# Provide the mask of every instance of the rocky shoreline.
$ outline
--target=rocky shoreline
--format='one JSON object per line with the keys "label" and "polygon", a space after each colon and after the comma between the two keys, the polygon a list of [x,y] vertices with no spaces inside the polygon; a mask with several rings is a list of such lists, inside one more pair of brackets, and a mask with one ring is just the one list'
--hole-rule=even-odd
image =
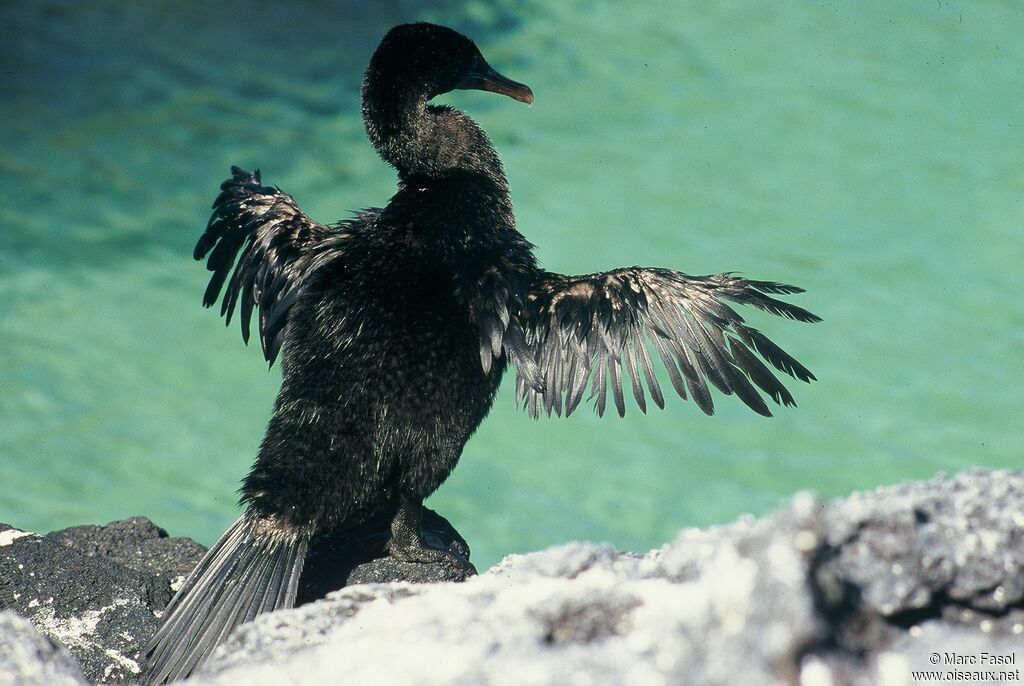
{"label": "rocky shoreline", "polygon": [[[238,629],[191,684],[287,683],[490,684],[909,684],[925,678],[915,672],[961,672],[962,680],[1019,681],[1024,657],[1024,472],[978,470],[907,483],[824,502],[802,493],[772,514],[706,530],[686,529],[664,547],[646,554],[618,552],[606,545],[574,543],[527,555],[514,555],[467,583],[412,583],[394,580],[437,581],[439,573],[371,558],[346,571],[349,586],[296,609],[266,615]],[[131,681],[140,672],[135,653],[147,642],[174,587],[204,552],[190,539],[172,538],[143,517],[104,525],[77,527],[40,536],[0,524],[0,684],[76,684]]]}

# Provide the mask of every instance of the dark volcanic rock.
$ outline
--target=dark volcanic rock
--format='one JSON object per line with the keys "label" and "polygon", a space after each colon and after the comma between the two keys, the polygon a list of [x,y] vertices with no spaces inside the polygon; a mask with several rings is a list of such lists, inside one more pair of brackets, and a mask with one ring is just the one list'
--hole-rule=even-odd
{"label": "dark volcanic rock", "polygon": [[[155,630],[159,616],[182,581],[206,551],[201,545],[187,538],[169,538],[166,532],[142,516],[98,526],[84,524],[41,536],[0,524],[0,610],[9,609],[29,619],[44,635],[68,648],[90,681],[120,682],[140,674],[138,655]],[[362,583],[400,581],[418,582],[459,581],[466,579],[467,570],[457,565],[402,563],[387,557],[384,547],[388,537],[388,523],[381,517],[354,530],[321,536],[314,542],[311,558],[303,577],[301,602],[311,602],[342,586]],[[468,560],[469,546],[442,516],[425,509],[423,525],[428,542],[450,548]]]}
{"label": "dark volcanic rock", "polygon": [[178,578],[188,574],[207,550],[193,540],[183,537],[169,538],[167,532],[144,517],[134,517],[124,520],[114,521],[104,526],[86,525],[72,527],[47,534],[46,538],[79,551],[91,557],[103,558],[137,571],[165,577],[172,583]]}
{"label": "dark volcanic rock", "polygon": [[172,576],[194,564],[203,551],[198,544],[171,538],[143,517],[113,523],[105,527],[77,527],[41,536],[8,528],[0,533],[0,609],[11,609],[30,620],[44,635],[65,645],[78,662],[85,676],[93,681],[121,681],[140,673],[135,657],[156,628],[158,612],[170,601]]}

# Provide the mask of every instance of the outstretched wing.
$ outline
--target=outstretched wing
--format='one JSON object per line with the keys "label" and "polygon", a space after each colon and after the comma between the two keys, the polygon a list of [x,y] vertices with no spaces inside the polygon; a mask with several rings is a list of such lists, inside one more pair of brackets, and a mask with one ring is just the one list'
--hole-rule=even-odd
{"label": "outstretched wing", "polygon": [[619,416],[625,413],[623,386],[625,378],[641,411],[647,408],[644,384],[658,408],[664,408],[664,398],[652,364],[652,351],[661,361],[677,394],[685,400],[688,393],[705,414],[713,414],[713,403],[707,381],[727,395],[735,394],[756,413],[772,415],[758,389],[780,404],[796,405],[791,394],[759,357],[789,375],[807,382],[816,379],[808,369],[754,328],[749,327],[729,303],[746,304],[779,316],[805,322],[821,321],[815,314],[767,295],[785,295],[803,292],[801,288],[772,282],[747,280],[728,273],[694,277],[670,270],[633,267],[602,273],[572,277],[548,272],[531,287],[521,319],[525,344],[539,370],[541,384],[532,384],[519,373],[517,380],[517,396],[534,418],[541,412],[569,415],[577,408],[589,383],[599,416],[605,410],[609,388]]}
{"label": "outstretched wing", "polygon": [[[288,311],[302,290],[305,277],[341,251],[343,232],[314,221],[299,209],[292,197],[275,188],[262,185],[259,169],[254,174],[232,166],[232,177],[223,183],[207,227],[194,249],[194,259],[201,260],[209,253],[207,268],[213,273],[202,302],[207,308],[215,303],[234,265],[221,306],[221,313],[228,325],[236,306],[241,298],[240,322],[243,339],[248,344],[253,307],[258,305],[260,342],[266,360],[272,365],[282,345]],[[240,249],[243,253],[235,265]]]}

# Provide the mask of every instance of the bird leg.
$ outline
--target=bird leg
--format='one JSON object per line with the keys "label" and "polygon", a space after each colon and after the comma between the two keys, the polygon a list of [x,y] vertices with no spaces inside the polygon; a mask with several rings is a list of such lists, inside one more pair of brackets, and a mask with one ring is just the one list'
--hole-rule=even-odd
{"label": "bird leg", "polygon": [[391,538],[385,547],[390,557],[403,562],[430,563],[437,562],[454,566],[470,575],[475,575],[477,572],[474,566],[464,556],[449,548],[430,547],[424,540],[421,527],[422,500],[400,496],[398,507],[391,522]]}

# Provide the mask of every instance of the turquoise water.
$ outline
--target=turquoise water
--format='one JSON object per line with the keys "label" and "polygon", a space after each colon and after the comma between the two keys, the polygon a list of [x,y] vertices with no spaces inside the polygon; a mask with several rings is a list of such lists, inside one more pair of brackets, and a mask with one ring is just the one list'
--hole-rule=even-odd
{"label": "turquoise water", "polygon": [[388,199],[395,179],[365,141],[358,115],[358,78],[378,39],[391,24],[419,17],[451,24],[473,35],[493,66],[536,91],[533,108],[477,91],[442,98],[470,112],[490,133],[505,162],[521,228],[550,270],[583,272],[629,264],[660,265],[695,273],[732,270],[807,287],[797,301],[826,319],[814,327],[754,314],[749,318],[816,372],[819,383],[792,387],[801,406],[764,421],[727,397],[713,419],[678,401],[653,415],[532,421],[515,409],[509,383],[452,477],[430,501],[467,536],[482,567],[504,555],[573,539],[607,540],[627,550],[657,546],[682,526],[725,522],[744,512],[763,512],[801,488],[828,496],[976,465],[1019,468],[1024,450],[1024,237],[1024,16],[1017,2],[697,3],[514,3],[391,4],[371,11],[328,2],[285,9],[266,3],[7,2],[0,5],[0,113],[0,520],[39,531],[145,513],[175,534],[210,542],[236,514],[234,490],[255,454],[280,377],[199,301],[208,276],[189,254],[229,165],[263,168],[265,181],[285,188],[313,216],[327,222]]}

